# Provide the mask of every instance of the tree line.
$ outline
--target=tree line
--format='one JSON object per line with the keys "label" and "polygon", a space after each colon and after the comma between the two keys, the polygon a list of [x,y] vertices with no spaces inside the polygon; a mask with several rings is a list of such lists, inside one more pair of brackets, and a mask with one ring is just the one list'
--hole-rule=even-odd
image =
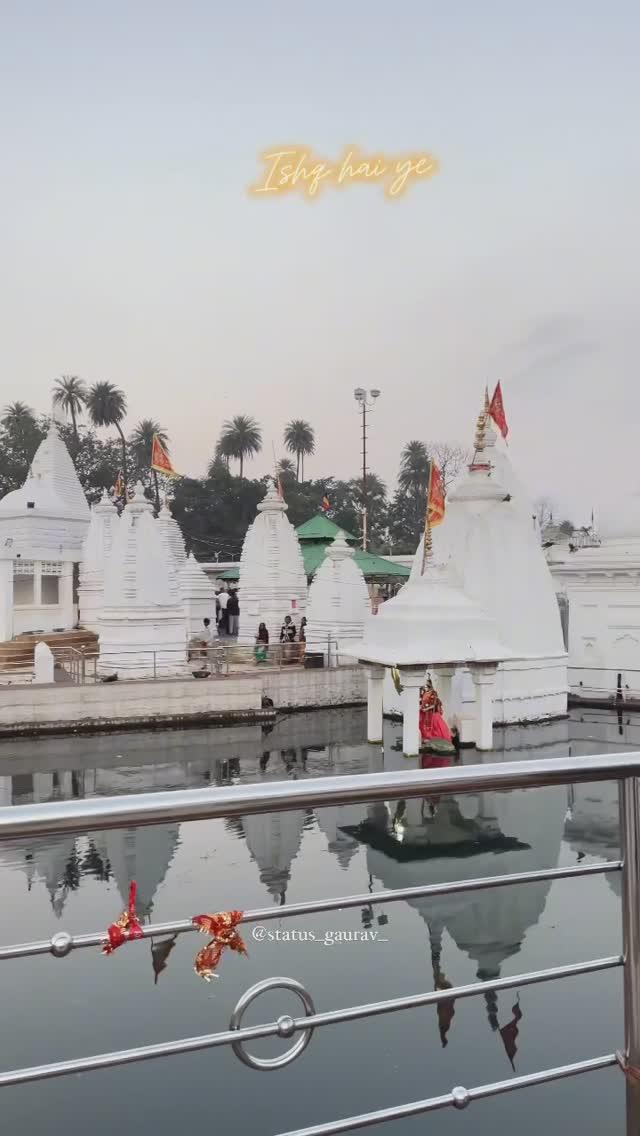
{"label": "tree line", "polygon": [[[255,516],[258,503],[263,498],[269,478],[246,478],[245,465],[262,450],[262,431],[251,416],[238,415],[224,423],[204,478],[182,477],[169,481],[150,469],[153,438],[157,436],[169,454],[171,445],[167,429],[151,418],[142,418],[126,436],[123,426],[128,407],[125,393],[108,381],[88,386],[76,376],[62,376],[53,384],[53,400],[69,421],[59,427],[90,503],[97,501],[104,490],[114,487],[120,474],[129,486],[141,480],[150,499],[158,501],[160,493],[171,490],[173,512],[197,558],[227,560],[239,558],[245,531]],[[426,497],[431,459],[441,468],[446,490],[463,469],[470,456],[461,446],[412,440],[402,450],[396,489],[393,493],[373,471],[367,475],[366,495],[369,550],[385,555],[414,553],[424,528]],[[276,461],[276,470],[288,508],[288,517],[296,527],[319,511],[325,496],[330,504],[326,514],[340,527],[357,536],[362,532],[363,488],[361,479],[341,480],[331,473],[312,480],[305,479],[304,459],[317,452],[314,427],[302,419],[292,419],[284,428],[282,442],[287,455]],[[22,401],[5,406],[0,419],[0,497],[24,483],[36,448],[48,430],[49,417],[37,414]],[[104,439],[96,431],[111,428],[117,436]]]}

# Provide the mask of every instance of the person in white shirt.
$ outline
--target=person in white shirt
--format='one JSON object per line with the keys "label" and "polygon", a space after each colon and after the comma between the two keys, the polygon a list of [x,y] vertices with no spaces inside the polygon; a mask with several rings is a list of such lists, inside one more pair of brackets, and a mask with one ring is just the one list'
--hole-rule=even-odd
{"label": "person in white shirt", "polygon": [[229,593],[223,588],[217,596],[217,601],[219,605],[220,612],[218,624],[218,632],[220,636],[225,635],[228,629],[227,614],[227,607],[229,599]]}

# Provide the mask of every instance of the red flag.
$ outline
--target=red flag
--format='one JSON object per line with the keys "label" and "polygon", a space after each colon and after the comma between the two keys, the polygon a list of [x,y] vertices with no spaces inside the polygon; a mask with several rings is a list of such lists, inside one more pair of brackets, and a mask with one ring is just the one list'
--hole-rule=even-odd
{"label": "red flag", "polygon": [[327,513],[331,507],[328,497],[324,494],[322,501],[322,510]]}
{"label": "red flag", "polygon": [[516,1042],[518,1035],[518,1024],[523,1015],[519,1005],[519,998],[512,1008],[512,1020],[499,1030],[507,1056],[513,1069],[515,1070],[514,1060],[517,1052],[517,1047]]}
{"label": "red flag", "polygon": [[169,477],[178,477],[180,476],[174,468],[170,459],[168,452],[161,442],[157,435],[154,435],[152,445],[151,468],[156,471]]}
{"label": "red flag", "polygon": [[495,423],[500,431],[500,432],[505,441],[509,432],[505,414],[500,381],[496,387],[488,409],[488,413]]}
{"label": "red flag", "polygon": [[430,469],[427,508],[428,522],[432,527],[439,524],[443,521],[445,513],[445,500],[444,485],[439,467],[431,460]]}

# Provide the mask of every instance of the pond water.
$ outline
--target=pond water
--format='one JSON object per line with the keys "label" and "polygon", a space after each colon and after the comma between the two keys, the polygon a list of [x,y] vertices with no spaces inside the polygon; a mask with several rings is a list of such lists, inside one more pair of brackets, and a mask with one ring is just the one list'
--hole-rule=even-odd
{"label": "pond water", "polygon": [[[193,973],[194,955],[206,940],[188,933],[174,943],[148,941],[125,946],[109,958],[93,947],[57,961],[49,956],[4,961],[0,969],[0,1069],[8,1069],[225,1029],[236,1000],[253,982],[276,975],[298,978],[321,1010],[433,989],[434,980],[455,985],[618,953],[620,946],[619,876],[608,875],[271,921],[265,939],[243,927],[249,956],[225,955],[218,980],[208,985]],[[158,922],[229,908],[243,909],[455,879],[618,858],[617,791],[605,784],[340,808],[88,835],[0,846],[1,943],[45,938],[58,929],[78,933],[104,929],[123,909],[130,878],[139,881],[139,909]],[[317,1030],[304,1054],[284,1070],[263,1073],[248,1069],[226,1048],[2,1090],[2,1123],[12,1135],[112,1136],[115,1130],[161,1136],[188,1129],[268,1135],[506,1077],[613,1051],[623,1043],[621,973],[616,971],[469,999],[440,1010],[425,1008]],[[282,718],[273,726],[0,742],[0,802],[8,803],[408,768],[398,749],[399,726],[386,723],[384,748],[366,745],[364,711],[338,710]],[[570,1081],[526,1090],[476,1104],[461,1114],[452,1110],[380,1126],[385,1136],[462,1133],[621,1134],[625,1131],[623,1077],[612,1068]],[[640,719],[586,711],[547,726],[496,731],[497,750],[485,755],[463,750],[462,763],[640,748]],[[247,1012],[246,1023],[265,1021],[300,1008],[292,994],[271,991]],[[261,1057],[281,1052],[286,1043],[272,1040],[251,1045]],[[369,941],[336,942],[336,931],[372,931]],[[281,932],[297,930],[306,941],[286,941]]]}

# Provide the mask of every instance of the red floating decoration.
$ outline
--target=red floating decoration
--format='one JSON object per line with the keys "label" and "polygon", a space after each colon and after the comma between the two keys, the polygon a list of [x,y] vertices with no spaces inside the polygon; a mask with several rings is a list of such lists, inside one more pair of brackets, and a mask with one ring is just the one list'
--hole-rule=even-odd
{"label": "red floating decoration", "polygon": [[108,941],[103,944],[102,951],[107,955],[112,953],[127,941],[143,938],[143,931],[136,912],[137,882],[133,880],[130,885],[128,908],[122,914],[108,929]]}
{"label": "red floating decoration", "polygon": [[210,942],[197,953],[194,966],[195,972],[206,981],[211,981],[212,977],[217,977],[215,970],[219,963],[224,950],[228,948],[240,954],[247,954],[245,943],[236,929],[243,916],[242,912],[234,911],[192,916],[192,922],[200,932],[213,936]]}

